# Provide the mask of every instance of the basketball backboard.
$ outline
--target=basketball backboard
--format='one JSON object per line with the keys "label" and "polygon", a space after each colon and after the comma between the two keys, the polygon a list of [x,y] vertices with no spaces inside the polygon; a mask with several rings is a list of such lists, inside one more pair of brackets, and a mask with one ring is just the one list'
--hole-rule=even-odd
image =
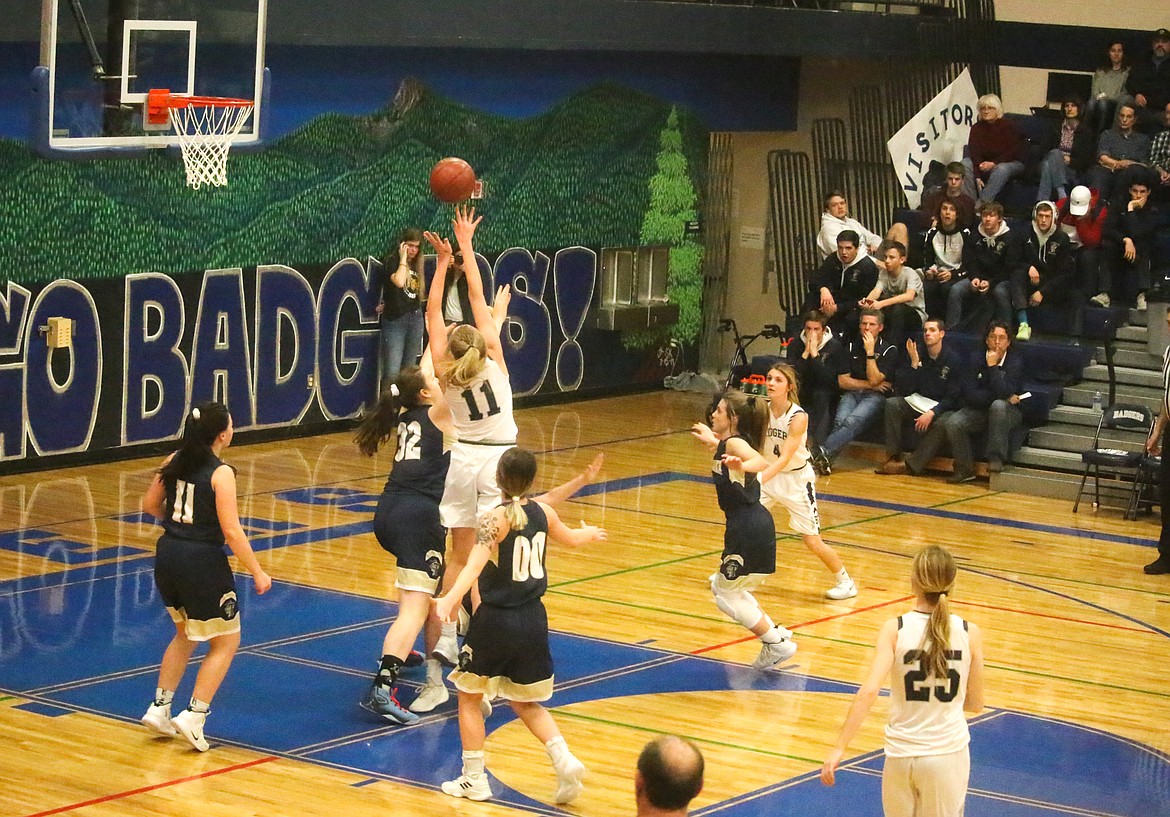
{"label": "basketball backboard", "polygon": [[254,99],[254,113],[233,144],[258,141],[264,77],[264,45],[267,0],[47,0],[50,6],[43,28],[42,56],[48,70],[44,121],[35,124],[45,131],[33,136],[53,150],[167,147],[178,143],[168,127],[147,124],[142,110],[150,89],[166,89],[175,94]]}

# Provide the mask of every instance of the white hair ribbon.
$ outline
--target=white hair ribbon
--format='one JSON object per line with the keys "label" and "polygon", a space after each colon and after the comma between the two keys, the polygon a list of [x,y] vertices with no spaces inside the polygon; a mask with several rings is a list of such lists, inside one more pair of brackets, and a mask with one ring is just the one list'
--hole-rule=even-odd
{"label": "white hair ribbon", "polygon": [[400,392],[397,384],[392,383],[390,386],[390,392],[392,396],[396,398],[400,396]]}
{"label": "white hair ribbon", "polygon": [[192,408],[191,417],[196,421],[200,421],[200,411],[198,407]]}

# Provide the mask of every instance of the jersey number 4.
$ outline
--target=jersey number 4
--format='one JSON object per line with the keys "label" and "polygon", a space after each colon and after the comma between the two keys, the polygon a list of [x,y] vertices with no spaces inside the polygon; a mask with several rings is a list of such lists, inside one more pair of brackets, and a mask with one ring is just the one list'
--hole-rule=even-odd
{"label": "jersey number 4", "polygon": [[546,546],[546,535],[543,531],[537,533],[530,541],[527,537],[519,536],[514,539],[512,565],[512,579],[516,582],[523,582],[529,579],[542,579],[545,574],[543,562]]}
{"label": "jersey number 4", "polygon": [[195,485],[182,480],[176,480],[176,492],[172,515],[173,521],[178,523],[193,524],[193,508]]}
{"label": "jersey number 4", "polygon": [[486,416],[493,416],[499,414],[501,410],[493,391],[489,382],[483,381],[478,390],[482,395],[487,405],[486,414],[480,410],[476,396],[473,389],[466,389],[461,394],[468,407],[470,421],[480,421]]}
{"label": "jersey number 4", "polygon": [[[960,677],[958,670],[953,667],[948,669],[945,685],[928,683],[928,670],[925,656],[919,650],[911,650],[905,654],[904,663],[908,665],[917,663],[917,668],[906,671],[904,678],[906,701],[928,702],[932,693],[936,699],[944,703],[953,701],[959,691]],[[959,650],[947,650],[946,655],[948,662],[961,660],[963,653]]]}

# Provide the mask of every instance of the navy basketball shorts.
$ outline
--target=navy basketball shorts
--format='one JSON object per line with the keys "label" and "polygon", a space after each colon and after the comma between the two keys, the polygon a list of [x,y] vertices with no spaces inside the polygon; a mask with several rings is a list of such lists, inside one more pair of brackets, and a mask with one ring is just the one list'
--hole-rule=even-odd
{"label": "navy basketball shorts", "polygon": [[218,636],[240,632],[240,617],[234,577],[222,546],[180,539],[164,534],[159,540],[156,553],[154,578],[162,600],[174,623],[184,623],[187,639],[194,641],[206,641]]}

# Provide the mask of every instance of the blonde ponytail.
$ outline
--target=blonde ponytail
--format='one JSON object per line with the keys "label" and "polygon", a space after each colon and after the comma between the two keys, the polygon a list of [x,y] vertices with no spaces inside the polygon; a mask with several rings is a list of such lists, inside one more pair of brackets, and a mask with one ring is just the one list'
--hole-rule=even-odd
{"label": "blonde ponytail", "polygon": [[504,510],[504,515],[509,524],[511,530],[518,531],[526,527],[528,520],[527,515],[522,504],[523,495],[511,497],[509,502]]}
{"label": "blonde ponytail", "polygon": [[450,333],[448,339],[448,350],[449,358],[438,362],[437,369],[440,379],[449,386],[459,389],[466,388],[483,371],[487,355],[486,344],[482,335],[473,325],[458,325]]}
{"label": "blonde ponytail", "polygon": [[944,548],[937,546],[929,546],[918,553],[913,561],[912,574],[914,585],[934,607],[919,648],[925,662],[928,674],[938,680],[946,678],[949,671],[946,655],[950,645],[950,618],[948,595],[953,587],[957,572],[957,566],[951,554]]}

